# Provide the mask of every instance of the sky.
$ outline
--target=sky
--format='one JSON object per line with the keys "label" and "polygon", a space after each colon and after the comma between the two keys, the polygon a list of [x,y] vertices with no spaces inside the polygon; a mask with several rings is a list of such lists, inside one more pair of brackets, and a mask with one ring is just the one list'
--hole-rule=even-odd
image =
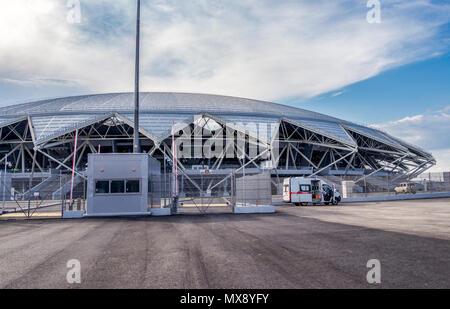
{"label": "sky", "polygon": [[[381,129],[431,152],[439,162],[431,171],[450,170],[450,3],[446,1],[418,0],[381,0],[380,23],[368,23],[367,15],[372,9],[366,0],[318,1],[294,0],[273,1],[267,0],[189,0],[142,0],[141,71],[141,90],[209,93],[237,96],[276,102],[312,110]],[[135,0],[0,0],[0,106],[46,98],[95,93],[134,91],[134,70]]]}

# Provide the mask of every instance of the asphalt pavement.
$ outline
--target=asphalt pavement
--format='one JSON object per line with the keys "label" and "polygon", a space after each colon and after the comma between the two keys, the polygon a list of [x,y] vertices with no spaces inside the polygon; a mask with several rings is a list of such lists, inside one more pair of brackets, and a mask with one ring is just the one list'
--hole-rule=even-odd
{"label": "asphalt pavement", "polygon": [[[138,218],[97,218],[65,220],[60,219],[0,221],[0,288],[297,288],[450,288],[450,198],[415,202],[392,202],[322,207],[305,207],[279,206],[276,214],[220,214]],[[378,258],[381,265],[381,284],[369,284],[366,279],[367,261]],[[73,259],[80,260],[81,283],[68,284],[66,277],[68,271],[67,262]]]}

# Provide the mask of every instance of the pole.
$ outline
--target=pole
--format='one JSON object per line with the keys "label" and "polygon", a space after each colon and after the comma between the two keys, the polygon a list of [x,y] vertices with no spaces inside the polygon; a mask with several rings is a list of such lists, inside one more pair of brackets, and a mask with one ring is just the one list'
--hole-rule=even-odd
{"label": "pole", "polygon": [[178,177],[177,170],[177,154],[175,142],[175,132],[174,121],[172,121],[172,151],[173,167],[172,171],[173,177],[173,195],[172,210],[174,214],[178,213],[178,185],[177,180],[178,182],[177,175]]}
{"label": "pole", "polygon": [[2,211],[2,215],[3,213],[5,208],[6,196],[6,180],[7,162],[7,157],[8,155],[6,153],[5,158],[5,165],[3,179],[3,184],[4,182],[3,189],[3,198]]}
{"label": "pole", "polygon": [[140,0],[137,0],[137,8],[136,31],[136,47],[135,70],[135,90],[134,97],[135,101],[134,120],[134,140],[133,153],[140,153],[139,134],[139,62],[140,40]]}
{"label": "pole", "polygon": [[62,181],[62,170],[60,170],[59,173],[60,194],[61,204],[61,217],[65,216],[64,215],[64,209],[65,211],[64,206],[65,206],[64,203],[65,198],[63,198]]}
{"label": "pole", "polygon": [[177,153],[177,149],[176,144],[174,149],[175,153],[175,161],[174,159],[175,163],[175,193],[178,198],[178,189],[179,191],[178,184],[178,166]]}
{"label": "pole", "polygon": [[[29,191],[32,191],[32,185],[34,176],[35,164],[37,151],[34,151],[34,153],[32,167],[31,177],[29,179]],[[36,196],[36,209],[38,208],[38,199]],[[29,202],[32,197],[31,193],[28,197]],[[30,192],[34,195],[36,193],[34,192]],[[30,207],[30,202],[29,205]],[[36,210],[34,211],[36,212]]]}
{"label": "pole", "polygon": [[164,167],[164,177],[163,175],[164,186],[163,191],[164,201],[163,206],[164,204],[164,208],[166,208],[166,154],[164,150],[164,157],[163,161]]}
{"label": "pole", "polygon": [[172,150],[173,164],[174,184],[173,193],[175,198],[178,194],[178,182],[177,175],[178,177],[177,160],[177,151],[175,141],[175,132],[174,121],[172,121]]}
{"label": "pole", "polygon": [[76,165],[76,152],[78,140],[78,128],[75,132],[74,150],[72,168],[71,182],[70,189],[70,197],[69,201],[70,201],[69,205],[73,204],[72,203],[73,193],[73,188],[74,176]]}
{"label": "pole", "polygon": [[243,178],[242,185],[243,193],[242,191],[243,201],[243,206],[247,206],[246,201],[246,185],[245,180],[246,182],[245,167],[245,163],[246,159],[245,155],[246,150],[244,147],[244,154],[243,163],[244,161],[243,170]]}
{"label": "pole", "polygon": [[171,129],[172,137],[172,146],[171,144],[172,150],[172,180],[171,178],[172,186],[172,197],[175,197],[175,163],[174,146],[174,123],[172,120],[172,131]]}

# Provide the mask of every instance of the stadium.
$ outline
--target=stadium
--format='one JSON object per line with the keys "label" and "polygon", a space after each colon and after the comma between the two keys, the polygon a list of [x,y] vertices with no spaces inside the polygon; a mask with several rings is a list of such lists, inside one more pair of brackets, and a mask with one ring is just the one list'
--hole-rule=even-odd
{"label": "stadium", "polygon": [[[272,177],[282,177],[298,175],[322,176],[333,175],[352,175],[361,179],[370,175],[389,174],[413,178],[436,163],[430,153],[379,130],[303,109],[268,102],[216,95],[177,93],[140,93],[140,149],[164,164],[160,165],[170,170],[175,159],[179,170],[185,177],[206,171],[213,171],[217,174],[264,169],[270,170]],[[119,93],[78,96],[45,100],[0,108],[1,168],[11,172],[13,178],[26,178],[32,173],[34,177],[45,179],[51,171],[71,171],[74,165],[77,177],[85,178],[88,153],[127,153],[133,151],[133,116],[134,100],[133,93]],[[76,162],[72,162],[74,153],[75,131],[77,136]],[[174,158],[172,146],[174,140],[177,146],[178,155]]]}

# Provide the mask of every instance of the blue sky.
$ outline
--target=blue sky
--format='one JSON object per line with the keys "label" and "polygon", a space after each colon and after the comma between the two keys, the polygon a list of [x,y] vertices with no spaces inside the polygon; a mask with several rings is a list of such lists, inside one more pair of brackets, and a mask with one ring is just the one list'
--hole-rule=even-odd
{"label": "blue sky", "polygon": [[[416,0],[381,0],[381,24],[369,24],[366,19],[367,0],[317,1],[295,0],[274,1],[266,0],[227,1],[213,0],[143,0],[142,31],[141,87],[143,91],[170,91],[212,93],[260,99],[293,105],[380,128],[432,152],[439,161],[435,170],[450,170],[450,56],[450,5],[448,1]],[[14,0],[0,0],[0,106],[44,98],[94,93],[133,91],[134,18],[135,8],[133,0]],[[80,23],[68,23],[68,15],[74,12],[69,3],[80,4]]]}
{"label": "blue sky", "polygon": [[450,105],[450,52],[430,59],[417,62],[389,70],[369,79],[305,100],[301,98],[298,102],[288,100],[284,103],[301,106],[315,111],[329,113],[348,120],[369,124],[391,121],[426,112],[440,110]]}

